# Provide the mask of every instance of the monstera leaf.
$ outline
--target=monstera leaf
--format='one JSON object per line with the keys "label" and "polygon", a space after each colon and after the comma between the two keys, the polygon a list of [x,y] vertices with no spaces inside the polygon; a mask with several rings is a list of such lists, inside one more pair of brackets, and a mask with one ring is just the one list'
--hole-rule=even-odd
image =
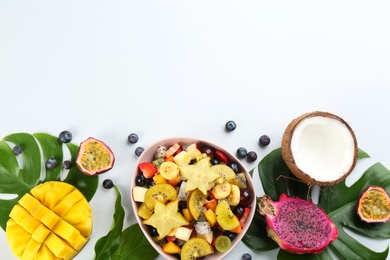
{"label": "monstera leaf", "polygon": [[[34,187],[43,182],[55,180],[57,181],[61,180],[71,184],[78,188],[84,195],[89,202],[95,194],[98,184],[98,176],[91,177],[81,173],[75,165],[78,150],[78,146],[71,143],[66,144],[66,148],[68,149],[74,166],[67,173],[63,171],[61,165],[64,157],[63,150],[63,145],[58,138],[45,133],[37,133],[33,134],[23,133],[15,133],[5,137],[0,142],[0,226],[5,231],[6,223],[9,219],[8,215],[12,208],[24,194],[28,192]],[[50,158],[55,158],[58,162],[58,166],[53,169],[45,169],[45,161]],[[18,155],[13,154],[12,146],[21,146],[22,153]]]}
{"label": "monstera leaf", "polygon": [[[322,187],[320,190],[318,206],[323,209],[337,226],[339,231],[339,235],[336,241],[332,242],[327,249],[320,254],[316,255],[312,254],[296,255],[280,250],[278,254],[278,259],[332,259],[330,251],[342,259],[386,259],[389,248],[382,252],[376,252],[367,247],[346,233],[344,228],[368,237],[378,239],[386,239],[390,238],[390,222],[386,223],[369,224],[361,221],[356,212],[357,201],[364,190],[369,186],[374,185],[381,186],[387,190],[390,194],[390,172],[381,163],[376,163],[370,167],[364,172],[359,180],[349,187],[343,181],[338,184],[331,187]],[[260,161],[258,168],[261,181],[262,182],[265,194],[269,195],[274,200],[278,200],[280,194],[285,193],[307,199],[309,193],[309,189],[307,185],[301,182],[289,171],[282,158],[280,148],[271,152]],[[278,247],[275,242],[268,237],[265,230],[266,225],[263,217],[257,212],[248,231],[242,241],[251,249],[259,252],[274,249]],[[358,159],[368,157],[368,154],[359,149]]]}

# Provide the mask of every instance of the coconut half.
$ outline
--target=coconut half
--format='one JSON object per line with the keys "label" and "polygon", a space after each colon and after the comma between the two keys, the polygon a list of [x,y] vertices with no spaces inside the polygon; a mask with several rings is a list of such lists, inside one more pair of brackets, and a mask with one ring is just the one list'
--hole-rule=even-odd
{"label": "coconut half", "polygon": [[294,175],[310,186],[318,185],[321,186],[329,186],[334,185],[345,179],[353,170],[356,164],[358,151],[357,141],[354,133],[350,126],[341,118],[333,114],[326,112],[316,111],[304,114],[293,120],[287,127],[283,135],[281,148],[282,156],[287,166]]}

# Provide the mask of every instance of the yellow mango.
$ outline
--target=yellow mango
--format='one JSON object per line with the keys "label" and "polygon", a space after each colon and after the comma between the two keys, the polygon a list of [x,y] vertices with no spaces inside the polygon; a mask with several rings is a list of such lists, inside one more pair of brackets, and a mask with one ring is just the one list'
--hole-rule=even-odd
{"label": "yellow mango", "polygon": [[57,213],[61,217],[68,213],[75,205],[78,202],[83,198],[85,199],[82,193],[78,190],[75,189],[68,194],[67,194],[65,198],[56,205],[53,209],[53,211]]}
{"label": "yellow mango", "polygon": [[35,229],[35,230],[32,234],[32,238],[33,238],[37,241],[41,243],[45,240],[48,235],[49,235],[50,231],[45,225],[41,224]]}
{"label": "yellow mango", "polygon": [[61,218],[52,211],[50,210],[48,211],[47,211],[45,215],[40,219],[42,223],[46,225],[49,229],[53,229],[54,227],[60,219]]}
{"label": "yellow mango", "polygon": [[44,242],[45,245],[52,251],[55,256],[60,258],[69,259],[73,258],[77,253],[78,252],[74,249],[63,240],[53,233],[50,233],[49,235]]}
{"label": "yellow mango", "polygon": [[29,260],[34,259],[34,258],[38,251],[41,246],[41,243],[37,242],[35,239],[31,238],[27,244],[25,245],[25,249],[21,257],[22,260]]}
{"label": "yellow mango", "polygon": [[9,214],[10,218],[7,223],[6,230],[6,237],[11,249],[16,256],[22,259],[45,260],[55,260],[59,259],[64,260],[70,260],[83,248],[88,241],[92,230],[92,212],[88,202],[80,191],[68,183],[50,181],[37,186],[30,191],[30,193],[24,195],[14,207]]}
{"label": "yellow mango", "polygon": [[60,219],[56,226],[53,228],[53,232],[66,241],[70,244],[77,238],[80,233],[80,231],[78,230],[73,226],[67,222],[61,219]]}
{"label": "yellow mango", "polygon": [[[34,188],[30,191],[33,196],[34,197],[39,201],[42,203],[45,200],[46,192],[50,190],[51,189],[51,185],[50,182],[46,182]],[[37,188],[38,187],[40,188]]]}

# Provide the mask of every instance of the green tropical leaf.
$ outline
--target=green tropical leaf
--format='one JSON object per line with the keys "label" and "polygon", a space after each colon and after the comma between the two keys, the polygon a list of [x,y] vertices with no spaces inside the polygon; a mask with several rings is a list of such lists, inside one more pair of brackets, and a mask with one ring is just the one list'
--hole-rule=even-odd
{"label": "green tropical leaf", "polygon": [[127,260],[150,259],[156,259],[159,254],[151,245],[146,238],[138,224],[134,224],[124,230],[122,234],[122,238],[119,247],[115,252],[112,259],[115,260]]}
{"label": "green tropical leaf", "polygon": [[[282,250],[278,253],[278,259],[282,260],[293,259],[331,259],[330,250],[342,259],[386,259],[389,248],[382,252],[375,252],[363,245],[344,231],[344,227],[356,233],[372,238],[379,239],[386,239],[390,238],[390,222],[386,223],[373,223],[369,224],[361,221],[356,212],[357,202],[360,196],[365,189],[372,185],[381,186],[390,194],[390,172],[381,163],[376,163],[370,167],[364,172],[359,180],[349,187],[343,181],[331,187],[321,187],[319,197],[318,206],[323,209],[337,226],[339,231],[339,235],[336,241],[332,242],[329,247],[320,254],[295,255]],[[280,148],[273,151],[263,158],[258,167],[260,177],[265,193],[270,196],[273,200],[278,200],[280,194],[285,193],[303,198],[308,189],[306,185],[297,181],[288,169],[281,156]],[[248,231],[243,240],[246,245],[255,251],[262,251],[269,250],[268,240],[276,245],[277,244],[267,237],[265,232],[252,232]],[[250,231],[254,228],[265,228],[263,217],[257,213],[251,224]],[[364,151],[359,149],[358,158],[360,159],[370,157]],[[284,178],[281,183],[281,178]]]}
{"label": "green tropical leaf", "polygon": [[[0,142],[0,177],[1,181],[0,186],[0,225],[3,230],[5,229],[9,213],[13,207],[23,195],[42,182],[53,180],[57,181],[61,181],[61,164],[63,160],[63,147],[58,138],[45,133],[36,133],[32,135],[27,133],[15,133],[5,137]],[[75,165],[69,171],[66,176],[64,181],[73,185],[80,190],[89,201],[94,195],[96,191],[98,183],[98,176],[87,176],[80,171]],[[47,158],[55,158],[58,162],[58,166],[53,169],[46,169],[44,165]],[[74,165],[77,155],[78,146],[71,144],[67,144],[72,158],[71,159]],[[17,145],[22,149],[21,155],[15,155],[11,148]]]}
{"label": "green tropical leaf", "polygon": [[115,211],[113,216],[113,220],[111,228],[107,235],[101,238],[96,242],[95,247],[95,260],[108,260],[112,259],[112,255],[118,248],[120,244],[122,233],[124,219],[125,213],[124,209],[121,203],[121,195],[117,187],[113,186],[116,193]]}
{"label": "green tropical leaf", "polygon": [[110,230],[106,236],[100,238],[95,245],[95,260],[124,260],[139,259],[143,258],[148,259],[154,259],[159,255],[150,244],[144,235],[138,224],[134,224],[122,231],[123,227],[125,212],[121,202],[121,195],[117,187],[114,186],[117,198],[116,199],[115,208],[112,225]]}

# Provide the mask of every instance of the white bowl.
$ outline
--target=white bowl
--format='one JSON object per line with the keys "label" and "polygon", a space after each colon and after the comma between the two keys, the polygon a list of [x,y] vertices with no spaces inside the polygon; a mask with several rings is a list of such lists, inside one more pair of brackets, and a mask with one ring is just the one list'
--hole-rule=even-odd
{"label": "white bowl", "polygon": [[[206,256],[206,260],[219,260],[227,256],[242,239],[249,227],[255,213],[256,207],[256,195],[252,179],[242,163],[232,154],[221,147],[213,143],[198,139],[181,137],[175,137],[173,138],[164,139],[156,142],[144,150],[144,151],[140,156],[136,164],[131,181],[131,192],[135,184],[135,176],[139,173],[138,164],[145,161],[150,162],[154,159],[156,149],[161,145],[169,147],[176,143],[181,145],[195,142],[204,146],[209,146],[223,152],[228,156],[229,160],[236,162],[238,164],[240,171],[245,173],[247,180],[247,187],[252,193],[253,199],[249,207],[251,210],[242,230],[242,232],[236,235],[232,242],[232,245],[228,251],[222,254],[215,249],[213,254]],[[135,202],[132,197],[132,192],[130,193],[134,213],[137,221],[147,239],[157,252],[165,258],[168,259],[179,259],[175,256],[164,253],[159,245],[155,242],[150,234],[147,226],[143,224],[143,220],[137,215],[137,210],[140,204],[139,202]]]}

